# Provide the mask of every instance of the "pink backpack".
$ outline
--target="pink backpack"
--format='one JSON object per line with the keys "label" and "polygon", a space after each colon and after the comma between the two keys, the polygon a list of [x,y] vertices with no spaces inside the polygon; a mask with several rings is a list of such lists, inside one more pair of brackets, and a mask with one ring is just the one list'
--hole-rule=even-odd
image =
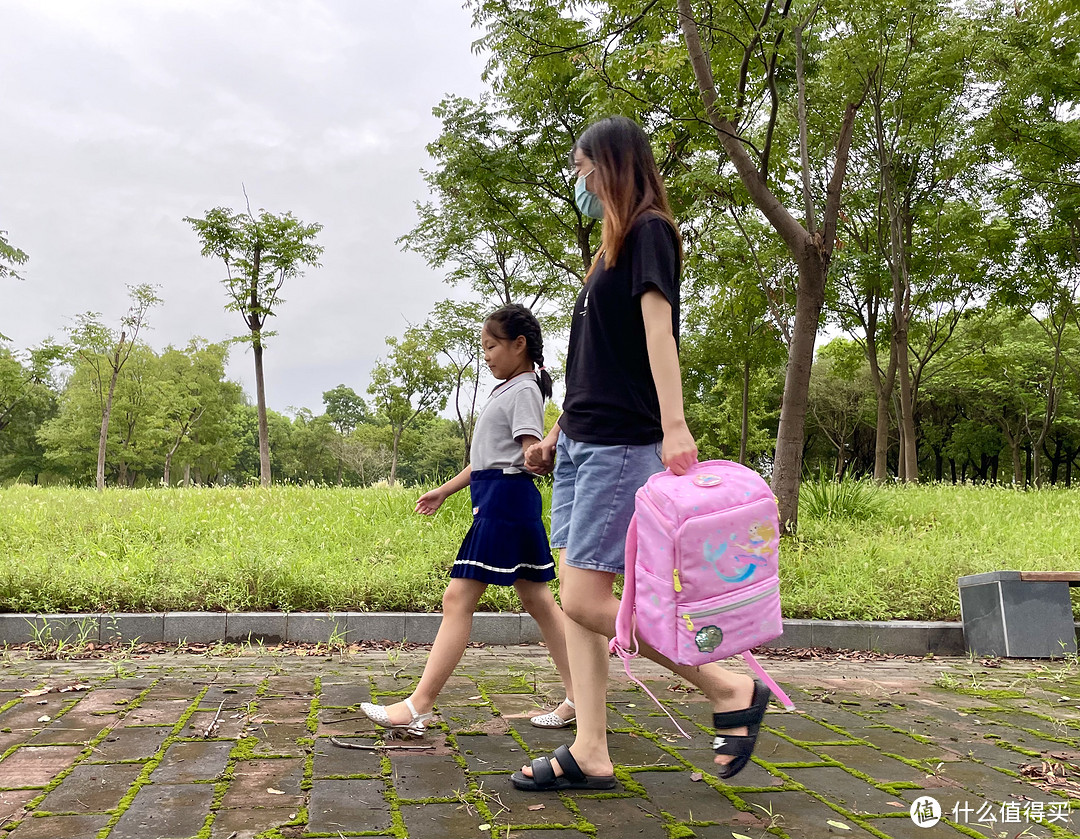
{"label": "pink backpack", "polygon": [[667,471],[653,475],[636,493],[635,512],[627,533],[624,589],[610,650],[619,654],[630,677],[629,660],[637,655],[639,638],[678,664],[699,665],[739,654],[788,709],[794,708],[790,700],[748,651],[782,635],[778,567],[779,525],[776,500],[768,484],[753,470],[728,460],[697,463],[682,477]]}

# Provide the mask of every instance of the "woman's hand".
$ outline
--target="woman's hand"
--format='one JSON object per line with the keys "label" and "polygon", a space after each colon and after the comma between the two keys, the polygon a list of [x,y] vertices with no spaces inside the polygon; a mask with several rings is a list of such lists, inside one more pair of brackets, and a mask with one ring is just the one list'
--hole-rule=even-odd
{"label": "woman's hand", "polygon": [[694,439],[685,422],[675,423],[670,429],[665,429],[662,446],[662,463],[675,475],[684,475],[688,469],[698,462],[698,450]]}
{"label": "woman's hand", "polygon": [[446,499],[447,495],[443,487],[438,487],[422,495],[417,501],[414,512],[420,513],[426,515],[431,515],[436,512]]}
{"label": "woman's hand", "polygon": [[548,475],[554,470],[555,453],[557,442],[557,436],[553,437],[549,434],[545,439],[538,442],[529,447],[525,453],[525,466],[531,472],[538,475]]}

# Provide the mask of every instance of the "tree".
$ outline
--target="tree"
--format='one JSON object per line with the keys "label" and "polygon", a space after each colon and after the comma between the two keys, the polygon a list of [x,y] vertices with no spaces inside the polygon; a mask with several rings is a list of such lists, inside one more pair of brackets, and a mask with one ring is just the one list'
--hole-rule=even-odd
{"label": "tree", "polygon": [[481,365],[483,354],[480,344],[480,333],[483,321],[479,303],[447,300],[437,303],[423,328],[431,337],[433,346],[439,354],[447,359],[448,371],[452,379],[455,412],[463,443],[462,469],[468,463],[473,432],[477,416],[476,407],[480,382]]}
{"label": "tree", "polygon": [[105,464],[109,427],[117,381],[135,346],[139,333],[146,325],[146,316],[149,309],[161,302],[152,285],[128,286],[132,304],[122,319],[118,330],[102,325],[100,313],[88,312],[78,316],[70,334],[74,352],[92,369],[99,399],[101,417],[97,459],[96,486],[100,492],[105,486]]}
{"label": "tree", "polygon": [[388,480],[391,485],[395,484],[402,433],[423,415],[443,409],[447,401],[448,371],[438,364],[430,337],[424,330],[411,326],[401,339],[387,337],[389,351],[386,358],[377,362],[372,372],[368,391],[373,397],[377,410],[387,418],[392,429],[392,460]]}
{"label": "tree", "polygon": [[172,465],[178,453],[185,468],[185,484],[189,481],[188,471],[191,464],[204,459],[225,434],[227,419],[232,408],[241,398],[240,386],[226,380],[224,368],[229,349],[225,342],[210,344],[196,338],[183,351],[169,346],[160,358],[160,410],[159,419],[165,453],[162,481],[166,488],[172,484]]}
{"label": "tree", "polygon": [[334,389],[324,392],[322,396],[326,411],[325,415],[339,435],[339,439],[333,444],[338,462],[337,478],[336,483],[342,486],[345,461],[345,447],[341,444],[366,418],[367,411],[363,399],[352,389],[340,384]]}
{"label": "tree", "polygon": [[259,433],[260,481],[263,486],[271,485],[271,472],[263,365],[264,342],[271,334],[263,331],[268,318],[274,316],[281,300],[279,294],[286,280],[301,275],[303,266],[319,267],[317,260],[324,249],[313,241],[323,225],[317,223],[306,225],[288,212],[278,216],[261,209],[257,218],[248,205],[246,213],[236,213],[228,208],[220,207],[208,210],[204,218],[185,217],[198,236],[202,245],[202,255],[222,259],[228,271],[224,282],[230,299],[225,310],[240,312],[250,332],[249,339],[254,355]]}
{"label": "tree", "polygon": [[34,476],[34,484],[45,469],[44,449],[37,440],[37,434],[42,424],[54,415],[57,409],[57,397],[53,375],[54,364],[63,354],[63,349],[48,341],[24,355],[0,346],[0,479],[18,476],[28,472]]}
{"label": "tree", "polygon": [[[17,279],[23,279],[17,272],[17,268],[25,264],[29,258],[25,252],[10,244],[7,238],[7,231],[0,229],[0,279],[10,278]],[[0,341],[9,339],[0,332]]]}
{"label": "tree", "polygon": [[39,346],[25,353],[26,361],[22,361],[17,354],[6,348],[0,346],[0,432],[4,431],[11,422],[22,403],[33,396],[37,388],[44,386],[50,389],[53,385],[52,376],[54,367],[64,359],[66,353],[63,347],[48,339]]}
{"label": "tree", "polygon": [[866,402],[868,373],[862,353],[851,342],[838,338],[821,347],[818,351],[810,384],[809,403],[810,423],[824,435],[836,452],[835,478],[842,480],[849,468],[849,450],[854,432],[871,415]]}
{"label": "tree", "polygon": [[[746,13],[742,7],[712,7],[710,16],[699,19],[690,0],[677,0],[678,18],[693,72],[705,109],[705,118],[737,172],[752,201],[783,240],[797,266],[799,275],[794,325],[789,351],[772,480],[785,530],[797,526],[798,497],[813,350],[825,293],[826,280],[835,242],[841,195],[856,114],[865,97],[865,87],[836,88],[830,95],[843,104],[838,117],[833,168],[824,192],[824,209],[818,222],[809,157],[806,81],[803,38],[818,16],[817,4],[803,20],[791,20],[792,3],[776,7],[768,1],[749,33],[745,31]],[[773,156],[781,104],[781,75],[795,65],[795,94],[801,154],[802,220],[782,203],[784,166],[769,167],[780,155]],[[714,71],[732,83],[721,88],[734,94],[730,99],[721,100]],[[792,31],[794,54],[783,55],[785,32]],[[731,62],[732,41],[741,55]],[[716,64],[720,55],[730,60]],[[744,32],[741,39],[730,32]]]}

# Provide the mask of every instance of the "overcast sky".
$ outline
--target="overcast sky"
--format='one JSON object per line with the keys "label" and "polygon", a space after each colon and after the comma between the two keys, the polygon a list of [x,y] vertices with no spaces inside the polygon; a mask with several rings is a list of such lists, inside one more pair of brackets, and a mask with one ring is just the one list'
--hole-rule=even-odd
{"label": "overcast sky", "polygon": [[[148,282],[157,285],[164,304],[152,312],[147,341],[158,350],[198,335],[214,342],[246,331],[238,313],[224,313],[223,265],[200,256],[198,239],[183,219],[219,205],[242,209],[244,184],[254,210],[289,211],[305,222],[321,222],[322,266],[288,283],[265,358],[268,405],[279,412],[302,406],[321,414],[323,392],[342,382],[364,395],[372,365],[385,351],[384,339],[423,319],[435,301],[451,294],[440,273],[394,243],[415,224],[414,202],[428,197],[420,170],[431,165],[424,148],[440,131],[430,109],[447,93],[478,97],[483,59],[470,51],[477,33],[459,0],[410,0],[398,3],[346,0],[5,0],[0,7],[0,230],[30,257],[23,282],[5,281],[0,293],[0,329],[20,350],[63,332],[78,312],[97,311],[114,326],[127,308],[127,285]],[[228,373],[254,395],[253,363],[250,348],[234,347]]]}

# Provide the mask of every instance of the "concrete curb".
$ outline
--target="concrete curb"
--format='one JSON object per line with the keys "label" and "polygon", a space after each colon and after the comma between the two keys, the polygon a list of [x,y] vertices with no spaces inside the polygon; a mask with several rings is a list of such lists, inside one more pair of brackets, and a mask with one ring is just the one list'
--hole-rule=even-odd
{"label": "concrete curb", "polygon": [[[249,613],[167,612],[161,613],[47,614],[0,614],[0,644],[20,644],[61,640],[65,644],[134,642],[157,643],[194,643],[239,642],[353,643],[365,641],[382,641],[432,644],[441,621],[441,613],[362,612],[314,613],[253,612]],[[961,621],[832,621],[784,619],[784,634],[766,646],[778,649],[816,647],[870,651],[893,654],[958,656],[967,654]],[[476,613],[470,641],[492,645],[509,645],[540,642],[541,636],[535,621],[526,613]]]}
{"label": "concrete curb", "polygon": [[[124,642],[175,643],[256,642],[271,643],[290,642],[317,643],[377,641],[432,643],[441,621],[441,613],[359,612],[319,613],[254,612],[250,613],[167,612],[159,613],[53,614],[0,614],[0,644],[18,644],[59,639],[68,644]],[[824,647],[913,655],[966,655],[961,622],[888,621],[884,622],[784,620],[784,635],[767,645],[772,648]],[[526,613],[476,613],[470,640],[495,646],[539,642],[541,638],[536,622]]]}

